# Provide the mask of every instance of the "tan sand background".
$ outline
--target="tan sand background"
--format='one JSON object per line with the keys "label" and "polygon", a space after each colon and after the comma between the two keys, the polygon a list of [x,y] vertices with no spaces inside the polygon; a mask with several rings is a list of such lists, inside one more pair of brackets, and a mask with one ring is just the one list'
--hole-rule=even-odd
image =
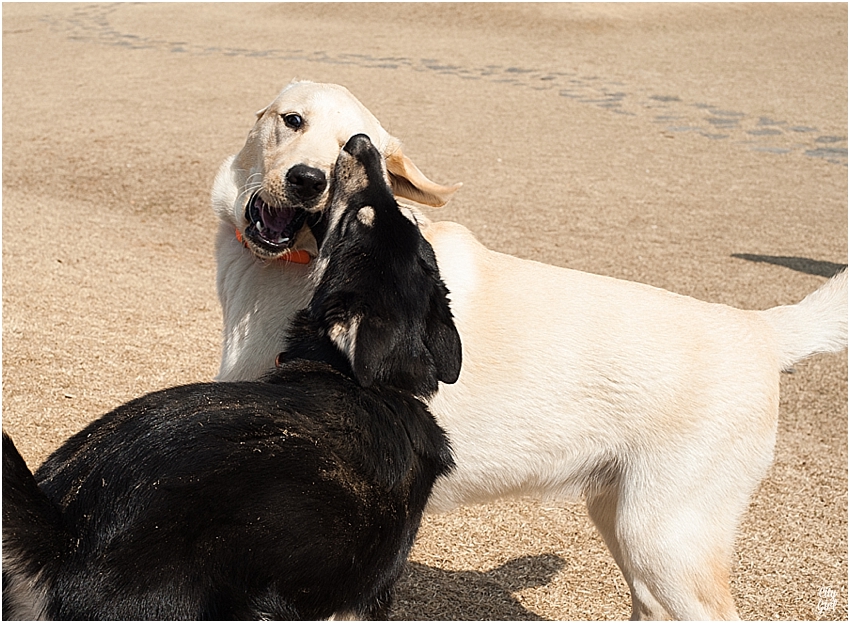
{"label": "tan sand background", "polygon": [[[209,206],[209,188],[220,161],[241,147],[257,111],[293,77],[341,83],[351,89],[405,145],[407,152],[433,180],[466,183],[447,209],[429,214],[467,224],[490,248],[549,263],[640,281],[712,301],[754,309],[798,301],[847,261],[847,8],[845,4],[572,5],[22,4],[3,4],[3,423],[33,469],[70,434],[125,400],[168,385],[211,379],[218,367],[221,319],[214,287],[213,240],[216,222]],[[392,615],[399,619],[603,619],[629,616],[628,589],[579,503],[519,499],[426,517]],[[776,461],[744,520],[734,561],[733,590],[742,617],[758,619],[847,619],[847,356],[814,357],[783,377]]]}

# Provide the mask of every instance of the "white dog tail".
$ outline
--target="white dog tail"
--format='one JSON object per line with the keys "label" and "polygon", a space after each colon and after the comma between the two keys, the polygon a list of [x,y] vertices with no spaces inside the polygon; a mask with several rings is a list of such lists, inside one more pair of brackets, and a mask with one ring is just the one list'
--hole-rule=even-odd
{"label": "white dog tail", "polygon": [[777,307],[760,312],[775,330],[779,352],[781,369],[788,369],[795,363],[816,353],[826,353],[839,352],[847,348],[848,342],[848,278],[846,268],[797,304]]}

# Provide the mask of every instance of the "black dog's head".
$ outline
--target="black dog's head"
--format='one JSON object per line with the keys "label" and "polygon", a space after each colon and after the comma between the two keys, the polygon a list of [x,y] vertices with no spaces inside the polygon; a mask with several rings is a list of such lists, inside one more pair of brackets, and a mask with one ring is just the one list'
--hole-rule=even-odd
{"label": "black dog's head", "polygon": [[359,134],[349,138],[336,161],[327,232],[315,270],[317,286],[309,305],[297,315],[290,332],[288,349],[280,356],[284,361],[295,358],[325,361],[350,374],[365,388],[375,384],[386,384],[426,398],[436,392],[439,382],[454,383],[459,376],[461,364],[461,344],[448,303],[448,292],[440,277],[433,249],[423,237],[412,213],[399,207],[387,180],[384,160],[366,135]]}

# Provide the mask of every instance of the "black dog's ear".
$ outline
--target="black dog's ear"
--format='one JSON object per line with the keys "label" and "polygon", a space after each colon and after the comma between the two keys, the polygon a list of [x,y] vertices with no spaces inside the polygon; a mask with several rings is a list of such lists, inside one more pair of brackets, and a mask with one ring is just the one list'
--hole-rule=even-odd
{"label": "black dog's ear", "polygon": [[423,397],[428,397],[437,391],[439,381],[446,383],[456,383],[460,373],[462,357],[461,340],[452,320],[444,284],[437,280],[425,310],[420,308],[410,315],[398,309],[384,317],[368,314],[355,317],[347,323],[338,323],[332,326],[329,336],[340,351],[347,357],[354,377],[361,386],[368,387],[377,382],[391,385]]}
{"label": "black dog's ear", "polygon": [[[424,238],[420,238],[419,249],[420,264],[429,275],[428,312],[425,319],[423,342],[430,353],[435,365],[436,379],[448,384],[454,384],[459,378],[462,362],[462,343],[453,319],[449,301],[449,292],[440,275],[436,257],[433,248]],[[436,391],[436,382],[434,382],[434,391]]]}
{"label": "black dog's ear", "polygon": [[431,295],[429,314],[426,319],[426,333],[423,341],[433,357],[436,367],[437,380],[453,385],[458,379],[460,374],[462,362],[462,346],[459,334],[453,321],[447,296],[448,292],[441,280],[436,285]]}

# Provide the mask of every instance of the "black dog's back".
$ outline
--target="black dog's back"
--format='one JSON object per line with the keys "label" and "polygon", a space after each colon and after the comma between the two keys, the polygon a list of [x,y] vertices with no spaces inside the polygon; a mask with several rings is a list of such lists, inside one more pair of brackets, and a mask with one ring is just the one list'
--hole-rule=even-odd
{"label": "black dog's back", "polygon": [[[78,539],[71,554],[44,567],[46,579],[62,583],[61,598],[45,604],[48,618],[240,619],[251,618],[326,618],[338,612],[365,613],[390,588],[404,562],[434,479],[451,467],[446,437],[420,402],[392,388],[363,389],[322,363],[302,362],[278,371],[273,383],[195,384],[155,393],[122,406],[74,436],[38,470],[39,493],[63,511],[64,522]],[[25,525],[27,517],[7,515],[10,484],[26,475],[4,471],[4,535]],[[108,457],[121,456],[125,469],[117,472]],[[4,444],[4,469],[10,449]]]}
{"label": "black dog's back", "polygon": [[262,382],[189,385],[156,392],[123,405],[71,438],[32,476],[10,439],[4,437],[3,505],[4,609],[5,618],[110,619],[319,619],[334,616],[385,617],[391,591],[409,551],[434,481],[453,466],[447,438],[417,396],[431,396],[440,382],[455,382],[460,369],[461,348],[432,250],[413,223],[399,211],[384,177],[382,160],[367,137],[352,137],[337,162],[330,223],[320,257],[316,293],[291,332],[285,364]]}
{"label": "black dog's back", "polygon": [[[40,490],[28,487],[24,495],[52,502],[33,513],[11,513],[24,505],[8,497],[30,473],[8,469],[18,451],[4,438],[4,536],[62,508],[63,525],[74,528],[62,537],[74,546],[71,555],[46,560],[39,582],[53,582],[55,598],[44,604],[48,619],[167,619],[326,618],[338,612],[367,613],[376,601],[384,600],[411,547],[433,480],[452,465],[445,436],[420,401],[391,388],[363,389],[324,364],[305,362],[288,366],[277,373],[273,383],[230,383],[191,385],[154,393],[122,406],[75,435],[36,472]],[[120,455],[126,470],[116,472],[112,459]]]}

